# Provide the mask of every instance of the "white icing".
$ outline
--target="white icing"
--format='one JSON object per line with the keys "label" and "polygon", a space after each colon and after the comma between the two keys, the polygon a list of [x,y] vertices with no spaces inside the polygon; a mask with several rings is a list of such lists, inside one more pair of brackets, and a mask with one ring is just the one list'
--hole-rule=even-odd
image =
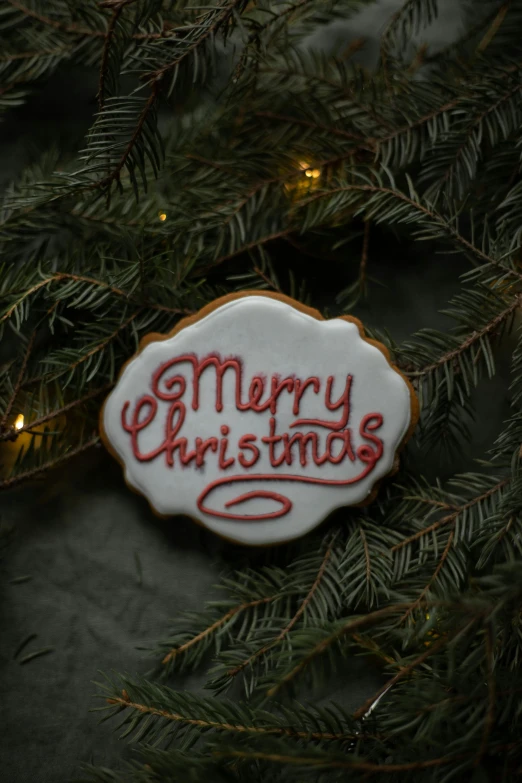
{"label": "white icing", "polygon": [[[160,515],[188,514],[219,534],[245,544],[268,544],[297,538],[311,530],[337,507],[361,503],[368,495],[376,482],[391,470],[396,449],[409,427],[411,412],[410,392],[403,378],[390,365],[381,351],[361,338],[356,325],[338,318],[322,322],[280,301],[260,296],[250,296],[228,302],[166,340],[149,343],[127,366],[104,406],[103,423],[107,439],[124,463],[126,481],[145,496]],[[331,399],[336,402],[345,388],[346,375],[352,375],[350,418],[353,450],[368,442],[359,433],[359,423],[367,413],[380,412],[384,423],[374,434],[383,442],[383,454],[369,475],[352,485],[336,486],[286,481],[260,480],[217,488],[206,501],[212,509],[224,510],[226,502],[244,493],[262,489],[278,493],[292,501],[292,509],[279,518],[257,521],[224,519],[199,510],[196,501],[207,485],[223,477],[253,474],[288,474],[340,481],[359,475],[366,465],[358,459],[317,465],[310,458],[306,467],[300,464],[298,446],[291,466],[271,467],[268,446],[260,442],[269,432],[271,412],[238,411],[235,402],[235,371],[226,370],[223,380],[223,411],[215,411],[216,373],[212,366],[202,372],[200,380],[200,409],[191,409],[193,368],[188,361],[165,373],[164,379],[183,373],[188,384],[183,399],[187,414],[177,437],[188,438],[188,452],[194,449],[195,438],[223,438],[219,428],[224,424],[229,427],[227,457],[235,457],[235,464],[223,471],[218,465],[218,454],[207,450],[203,466],[181,465],[178,451],[174,451],[174,466],[168,466],[164,452],[149,462],[139,462],[132,452],[131,435],[122,427],[121,410],[128,401],[127,421],[131,420],[137,401],[145,394],[152,395],[151,378],[160,365],[187,352],[201,358],[213,353],[223,358],[241,358],[243,367],[242,399],[246,402],[251,377],[265,375],[269,384],[272,376],[306,378],[317,376],[322,383],[318,395],[310,387],[301,398],[299,417],[292,413],[294,394],[283,389],[277,401],[277,433],[318,432],[322,455],[328,430],[317,426],[289,427],[298,417],[338,421],[343,409],[329,410],[325,407],[326,377],[335,376]],[[165,440],[165,423],[171,403],[158,399],[156,417],[137,435],[141,453],[154,449]],[[252,468],[243,468],[238,461],[238,439],[246,433],[256,434],[261,457]],[[258,497],[228,509],[239,516],[271,513],[281,507],[272,499]],[[147,410],[143,410],[139,420],[144,420]],[[245,458],[250,459],[251,452],[244,451]],[[260,401],[267,399],[266,389]]]}

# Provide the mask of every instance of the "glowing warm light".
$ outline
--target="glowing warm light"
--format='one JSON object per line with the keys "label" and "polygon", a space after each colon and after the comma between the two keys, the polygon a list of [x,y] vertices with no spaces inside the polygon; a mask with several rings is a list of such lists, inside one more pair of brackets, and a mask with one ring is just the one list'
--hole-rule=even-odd
{"label": "glowing warm light", "polygon": [[160,221],[164,222],[165,221],[167,217],[166,213],[162,212],[161,211],[158,215]]}
{"label": "glowing warm light", "polygon": [[312,168],[310,164],[302,161],[299,164],[300,169],[304,171],[306,177],[315,179],[320,176],[320,170],[316,168]]}
{"label": "glowing warm light", "polygon": [[24,416],[23,414],[19,414],[16,419],[14,423],[14,425],[15,429],[19,430],[20,429],[24,426]]}

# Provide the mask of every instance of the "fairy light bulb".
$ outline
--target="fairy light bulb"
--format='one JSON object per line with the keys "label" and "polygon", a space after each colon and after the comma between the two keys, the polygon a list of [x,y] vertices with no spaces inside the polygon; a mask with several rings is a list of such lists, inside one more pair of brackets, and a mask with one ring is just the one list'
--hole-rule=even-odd
{"label": "fairy light bulb", "polygon": [[165,212],[160,212],[158,215],[159,220],[162,222],[163,222],[166,220],[167,216]]}
{"label": "fairy light bulb", "polygon": [[14,427],[16,430],[20,430],[24,425],[24,415],[20,413],[17,417],[14,423]]}
{"label": "fairy light bulb", "polygon": [[316,168],[312,168],[310,164],[306,162],[302,161],[299,163],[299,167],[304,173],[307,178],[316,179],[320,176],[320,169]]}

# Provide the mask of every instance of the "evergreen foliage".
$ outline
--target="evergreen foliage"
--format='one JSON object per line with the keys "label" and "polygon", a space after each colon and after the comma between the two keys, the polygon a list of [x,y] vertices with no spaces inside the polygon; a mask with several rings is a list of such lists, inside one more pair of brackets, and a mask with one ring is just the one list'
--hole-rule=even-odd
{"label": "evergreen foliage", "polygon": [[[63,63],[78,63],[99,73],[96,114],[81,151],[65,159],[52,149],[6,190],[0,213],[0,331],[9,354],[0,379],[0,443],[46,426],[45,443],[22,454],[0,487],[8,489],[98,444],[98,406],[145,332],[168,332],[180,317],[231,290],[265,288],[313,302],[310,283],[280,261],[286,247],[352,265],[352,282],[337,294],[338,311],[349,312],[368,289],[368,247],[373,232],[465,257],[470,267],[447,311],[455,327],[445,332],[425,328],[398,346],[386,337],[396,362],[413,381],[421,401],[422,417],[413,449],[458,448],[473,414],[476,384],[495,375],[495,356],[503,336],[514,331],[510,414],[488,458],[476,470],[437,484],[423,478],[422,459],[405,459],[368,510],[344,509],[315,535],[295,546],[288,561],[224,575],[221,599],[180,618],[152,652],[164,676],[181,687],[174,691],[159,678],[116,677],[100,684],[106,718],[119,713],[124,731],[140,748],[136,761],[119,771],[90,767],[83,774],[90,781],[346,781],[379,778],[396,781],[513,781],[522,769],[522,614],[522,473],[522,352],[515,327],[522,301],[521,239],[522,3],[518,0],[474,3],[459,40],[439,52],[411,44],[437,14],[437,0],[407,0],[384,27],[378,64],[371,72],[356,62],[361,40],[334,56],[319,53],[306,44],[308,34],[335,17],[345,18],[367,4],[360,0],[317,1],[219,0],[202,7],[178,0],[4,0],[0,5],[1,72],[0,109],[7,113],[30,96]],[[355,652],[381,661],[387,679],[382,688],[351,715],[333,703],[321,706],[302,703],[303,686],[334,675],[344,656]],[[208,696],[182,691],[181,674],[208,667]],[[24,428],[14,430],[14,413],[24,412]],[[55,426],[63,414],[73,426]]]}

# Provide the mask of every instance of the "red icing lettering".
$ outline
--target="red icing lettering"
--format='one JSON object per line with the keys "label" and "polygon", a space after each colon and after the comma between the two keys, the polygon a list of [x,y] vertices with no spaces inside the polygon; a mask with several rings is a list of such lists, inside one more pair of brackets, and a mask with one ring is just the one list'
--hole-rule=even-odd
{"label": "red icing lettering", "polygon": [[253,467],[260,458],[260,449],[252,444],[257,440],[257,436],[253,434],[247,434],[240,437],[238,444],[239,449],[244,450],[249,450],[252,452],[252,456],[250,460],[246,459],[243,453],[239,454],[238,460],[243,467],[248,468]]}
{"label": "red icing lettering", "polygon": [[[274,372],[270,378],[258,373],[245,382],[243,361],[236,357],[222,358],[213,352],[199,359],[195,354],[186,353],[175,357],[159,366],[151,378],[150,393],[143,394],[135,403],[131,414],[129,401],[124,403],[121,413],[121,426],[129,434],[132,453],[139,462],[149,462],[164,453],[166,466],[174,469],[176,456],[182,469],[195,463],[195,469],[203,469],[212,453],[220,471],[228,471],[236,462],[248,472],[261,460],[263,450],[273,472],[247,473],[223,476],[207,484],[197,499],[197,507],[201,512],[223,519],[257,521],[280,518],[292,509],[292,501],[282,494],[263,488],[245,492],[225,503],[221,511],[209,505],[209,495],[219,489],[251,482],[303,483],[339,487],[353,485],[365,479],[374,469],[384,453],[384,443],[376,433],[383,426],[383,415],[378,412],[366,413],[358,424],[358,437],[364,441],[355,449],[350,421],[353,375],[345,375],[343,392],[335,394],[336,378],[331,374],[324,383],[318,376],[299,378],[289,373],[285,378]],[[214,373],[215,384],[210,380],[207,386],[211,391],[212,399],[203,401],[221,415],[233,407],[240,422],[243,411],[266,416],[267,435],[240,434],[236,441],[230,439],[230,426],[226,423],[220,424],[220,437],[194,437],[194,448],[190,450],[187,438],[181,435],[186,419],[201,408],[201,379],[205,373]],[[287,425],[293,432],[278,432],[276,417],[282,396],[289,396],[293,415],[299,417],[302,408],[321,395],[325,410],[338,413],[336,418],[297,418]],[[334,479],[318,476],[279,472],[282,466],[297,463],[303,468],[346,464],[363,463],[360,471],[354,477]],[[248,514],[234,511],[234,507],[258,499],[273,501],[277,507],[270,512]],[[163,442],[150,449],[151,426],[159,414],[164,417]],[[312,430],[295,432],[296,427],[320,428],[323,433]],[[224,399],[228,389],[233,389],[233,402]],[[144,442],[149,443],[149,451],[144,450]],[[225,387],[225,377],[230,378]]]}
{"label": "red icing lettering", "polygon": [[[226,458],[226,452],[228,445],[228,438],[224,437],[221,440],[219,452],[219,459],[218,464],[221,469],[226,469],[235,463],[235,459],[231,457],[232,458]],[[229,434],[229,427],[224,424],[221,428],[221,434],[225,436]]]}
{"label": "red icing lettering", "polygon": [[325,398],[325,405],[327,409],[332,411],[342,407],[343,412],[340,421],[330,421],[319,419],[298,419],[289,426],[293,427],[306,425],[311,425],[329,428],[335,430],[341,430],[345,428],[348,422],[350,413],[350,399],[352,380],[352,375],[346,376],[346,382],[344,391],[340,398],[334,403],[331,399],[332,388],[334,380],[334,376],[329,376],[327,380]]}
{"label": "red icing lettering", "polygon": [[293,410],[293,415],[299,415],[301,397],[302,397],[307,387],[313,385],[314,392],[318,395],[320,388],[320,381],[318,377],[312,376],[304,381],[304,382],[297,378],[295,380],[295,392]]}
{"label": "red icing lettering", "polygon": [[200,437],[196,437],[195,441],[196,445],[196,465],[201,468],[204,464],[206,451],[209,449],[215,453],[218,449],[218,439],[214,437],[204,440]]}

